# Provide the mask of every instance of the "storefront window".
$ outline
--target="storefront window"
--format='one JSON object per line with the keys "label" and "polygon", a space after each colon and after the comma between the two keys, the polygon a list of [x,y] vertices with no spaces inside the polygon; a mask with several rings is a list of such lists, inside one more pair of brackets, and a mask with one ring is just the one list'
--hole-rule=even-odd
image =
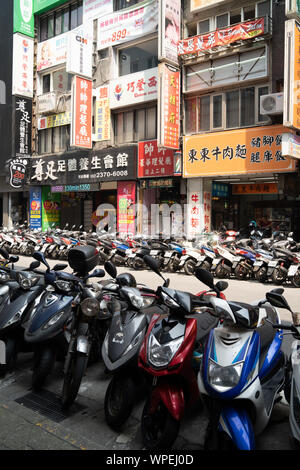
{"label": "storefront window", "polygon": [[158,63],[158,43],[157,39],[153,39],[155,40],[148,41],[129,47],[119,50],[119,76],[127,75],[133,73],[145,70],[152,68],[157,67]]}

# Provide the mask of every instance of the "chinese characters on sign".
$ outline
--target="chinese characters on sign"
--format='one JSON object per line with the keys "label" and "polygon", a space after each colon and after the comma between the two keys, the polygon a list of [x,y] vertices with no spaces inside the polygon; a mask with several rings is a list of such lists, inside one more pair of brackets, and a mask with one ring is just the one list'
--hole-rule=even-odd
{"label": "chinese characters on sign", "polygon": [[188,202],[188,220],[189,236],[192,237],[200,233],[202,224],[201,223],[201,201],[202,197],[201,196],[201,192],[194,190],[189,193]]}
{"label": "chinese characters on sign", "polygon": [[264,32],[264,18],[257,19],[238,24],[227,28],[219,29],[215,31],[201,35],[188,38],[179,41],[178,48],[178,56],[196,54],[200,52],[209,50],[215,47],[230,44],[237,41],[248,39],[262,35]]}
{"label": "chinese characters on sign", "polygon": [[203,202],[204,222],[204,228],[206,232],[210,232],[211,230],[211,193],[209,192],[204,192],[203,195]]}
{"label": "chinese characters on sign", "polygon": [[26,35],[34,38],[34,25],[33,4],[33,0],[14,0],[14,32],[18,32]]}
{"label": "chinese characters on sign", "polygon": [[121,11],[117,11],[98,20],[98,39],[97,44],[98,50],[126,42],[154,32],[157,30],[158,22],[158,0],[151,0],[149,1],[140,2],[139,6],[134,5],[134,6]]}
{"label": "chinese characters on sign", "polygon": [[85,148],[92,148],[92,81],[87,79],[76,76],[75,79],[75,88],[73,97],[74,103],[72,121],[73,125],[72,134],[72,145]]}
{"label": "chinese characters on sign", "polygon": [[68,37],[68,33],[65,33],[58,36],[42,42],[38,43],[37,50],[37,71],[40,72],[45,69],[54,66],[61,64],[66,62],[67,58]]}
{"label": "chinese characters on sign", "polygon": [[38,187],[31,187],[30,190],[30,209],[29,213],[30,221],[30,228],[33,229],[41,229],[42,217],[42,203],[41,190],[41,186],[36,186]]}
{"label": "chinese characters on sign", "polygon": [[169,148],[178,149],[179,145],[180,119],[180,71],[162,62],[159,66],[159,79],[161,83],[160,89],[158,112],[158,146]]}
{"label": "chinese characters on sign", "polygon": [[110,140],[110,131],[111,121],[110,116],[109,93],[109,86],[102,86],[96,90],[97,92],[96,101],[95,124],[96,141]]}
{"label": "chinese characters on sign", "polygon": [[15,33],[13,37],[13,94],[18,95],[25,96],[31,98],[33,97],[33,56],[34,40],[26,36],[20,35],[22,34]]}
{"label": "chinese characters on sign", "polygon": [[287,129],[281,126],[270,126],[232,131],[221,132],[209,134],[185,137],[184,140],[184,177],[199,176],[231,175],[235,174],[277,172],[284,172],[295,171],[295,162],[291,159],[282,155],[281,148],[282,133]]}
{"label": "chinese characters on sign", "polygon": [[33,158],[31,166],[31,183],[42,183],[52,185],[82,184],[95,183],[102,181],[107,181],[132,179],[136,178],[136,146],[128,146],[121,149],[111,148],[96,152],[77,152],[72,155],[60,155],[42,158]]}
{"label": "chinese characters on sign", "polygon": [[157,99],[158,93],[158,68],[152,68],[140,72],[120,77],[117,79],[110,81],[110,108],[112,109]]}
{"label": "chinese characters on sign", "polygon": [[48,117],[43,117],[38,119],[38,130],[55,127],[71,124],[71,112],[65,112],[59,114],[47,116]]}
{"label": "chinese characters on sign", "polygon": [[173,150],[169,149],[162,149],[157,147],[157,140],[140,142],[139,141],[138,150],[138,178],[150,177],[154,177],[173,176],[174,172],[174,154]]}
{"label": "chinese characters on sign", "polygon": [[278,184],[276,183],[260,183],[256,184],[237,184],[232,186],[232,194],[238,195],[241,194],[274,194],[278,193]]}
{"label": "chinese characters on sign", "polygon": [[15,155],[18,157],[25,157],[27,158],[31,156],[31,143],[32,121],[32,103],[31,99],[15,97]]}

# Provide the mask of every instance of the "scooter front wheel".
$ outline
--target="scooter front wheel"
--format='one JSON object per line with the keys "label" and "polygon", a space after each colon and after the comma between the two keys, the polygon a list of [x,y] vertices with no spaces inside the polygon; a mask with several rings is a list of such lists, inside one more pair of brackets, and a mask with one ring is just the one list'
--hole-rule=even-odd
{"label": "scooter front wheel", "polygon": [[153,413],[150,412],[151,399],[148,399],[145,404],[142,414],[141,423],[142,441],[146,448],[150,450],[161,450],[170,449],[175,441],[178,435],[180,424],[180,422],[173,417],[162,402],[160,402]]}
{"label": "scooter front wheel", "polygon": [[114,376],[110,382],[106,392],[104,407],[106,422],[111,428],[118,431],[127,420],[132,412],[135,400],[135,386],[131,377],[122,377]]}
{"label": "scooter front wheel", "polygon": [[184,272],[188,275],[193,275],[195,270],[196,264],[193,260],[190,259],[189,261],[188,259],[184,265]]}
{"label": "scooter front wheel", "polygon": [[77,353],[73,353],[69,365],[69,367],[65,374],[63,386],[62,399],[62,407],[65,409],[69,408],[72,405],[76,398],[87,366],[88,360],[88,356],[75,352]]}

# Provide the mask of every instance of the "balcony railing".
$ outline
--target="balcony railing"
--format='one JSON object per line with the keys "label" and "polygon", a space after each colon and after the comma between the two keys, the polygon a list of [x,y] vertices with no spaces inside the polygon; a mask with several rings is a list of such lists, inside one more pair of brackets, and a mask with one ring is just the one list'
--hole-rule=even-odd
{"label": "balcony railing", "polygon": [[220,28],[208,33],[184,39],[179,41],[178,52],[180,58],[187,59],[229,47],[234,44],[268,36],[272,33],[272,19],[268,16],[264,16],[255,19],[235,24],[224,28]]}

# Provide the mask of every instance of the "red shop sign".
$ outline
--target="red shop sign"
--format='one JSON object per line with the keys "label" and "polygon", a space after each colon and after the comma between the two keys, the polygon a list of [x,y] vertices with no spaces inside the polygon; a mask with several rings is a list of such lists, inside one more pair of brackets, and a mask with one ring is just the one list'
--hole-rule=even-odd
{"label": "red shop sign", "polygon": [[148,178],[170,176],[174,176],[174,151],[171,149],[167,149],[163,148],[159,149],[157,146],[157,140],[147,141],[139,142],[138,147],[138,178]]}

